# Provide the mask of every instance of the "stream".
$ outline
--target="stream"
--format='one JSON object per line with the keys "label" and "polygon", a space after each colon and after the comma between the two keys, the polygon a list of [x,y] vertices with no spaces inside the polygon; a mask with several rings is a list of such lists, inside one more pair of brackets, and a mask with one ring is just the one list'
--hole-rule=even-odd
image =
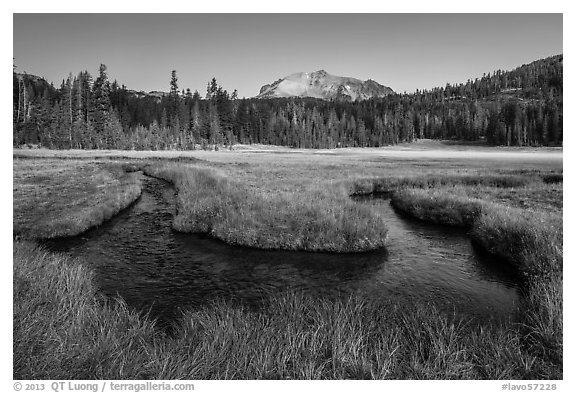
{"label": "stream", "polygon": [[130,307],[147,313],[161,324],[169,324],[180,317],[182,310],[199,308],[211,300],[223,299],[256,308],[269,297],[283,291],[302,291],[310,296],[331,298],[357,294],[373,299],[428,302],[448,312],[470,316],[480,321],[493,320],[500,321],[514,317],[520,297],[516,276],[490,257],[476,252],[463,229],[431,224],[404,217],[396,212],[385,197],[356,197],[357,203],[368,203],[385,214],[389,229],[386,249],[368,252],[343,254],[261,250],[228,245],[206,235],[178,233],[171,228],[176,203],[175,190],[166,181],[142,176],[143,191],[138,201],[109,221],[76,237],[50,240],[44,243],[49,249],[79,257],[95,271],[97,285],[105,295],[122,297]]}

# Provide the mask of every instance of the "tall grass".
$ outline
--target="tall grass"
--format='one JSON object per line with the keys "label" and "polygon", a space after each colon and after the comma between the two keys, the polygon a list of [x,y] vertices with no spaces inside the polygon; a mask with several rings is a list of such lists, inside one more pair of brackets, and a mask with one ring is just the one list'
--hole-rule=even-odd
{"label": "tall grass", "polygon": [[507,174],[487,175],[489,174],[475,175],[462,174],[446,175],[442,174],[436,175],[429,175],[423,176],[414,175],[408,176],[397,176],[375,177],[360,179],[355,179],[349,182],[349,194],[356,195],[361,195],[385,192],[390,192],[406,188],[420,188],[425,189],[454,186],[489,187],[505,188],[525,186],[534,182],[542,181],[541,178],[533,174],[529,175]]}
{"label": "tall grass", "polygon": [[393,193],[392,204],[395,208],[401,211],[419,219],[437,223],[456,226],[469,227],[481,213],[485,202],[475,198],[470,198],[465,195],[459,195],[458,188],[452,188],[448,191],[445,189],[436,190],[436,189],[427,190],[416,188],[405,188]]}
{"label": "tall grass", "polygon": [[[470,229],[470,235],[475,244],[505,263],[513,265],[523,277],[523,284],[527,291],[522,307],[522,329],[523,339],[520,343],[532,353],[561,367],[563,346],[562,323],[563,220],[561,215],[556,213],[516,208],[467,196],[466,188],[456,185],[428,189],[416,187],[422,184],[406,181],[414,188],[406,187],[395,191],[392,196],[392,205],[405,213],[420,219],[432,222],[466,227]],[[539,185],[535,191],[540,192]]]}
{"label": "tall grass", "polygon": [[426,304],[395,304],[386,300],[374,302],[356,296],[337,300],[314,299],[298,293],[278,294],[258,311],[251,311],[219,300],[198,311],[186,312],[170,336],[157,329],[152,322],[130,310],[120,301],[106,300],[99,296],[92,282],[92,274],[77,261],[61,255],[49,254],[29,243],[14,242],[14,379],[367,379],[561,379],[562,374],[554,359],[525,345],[533,336],[507,326],[480,327],[440,312]]}
{"label": "tall grass", "polygon": [[563,229],[561,216],[517,209],[492,206],[482,213],[474,223],[471,236],[474,241],[492,254],[515,265],[524,276],[528,293],[524,301],[523,329],[526,337],[524,343],[533,351],[557,364],[562,365],[563,337],[563,295],[562,291],[563,253]]}
{"label": "tall grass", "polygon": [[30,239],[44,239],[77,235],[111,218],[136,200],[141,195],[141,185],[137,173],[126,173],[117,165],[108,163],[104,165],[94,162],[70,161],[64,165],[60,162],[20,160],[14,162],[14,221],[13,230],[15,235]]}
{"label": "tall grass", "polygon": [[178,211],[173,225],[176,230],[187,232],[200,232],[207,233],[230,244],[269,249],[280,249],[337,252],[349,252],[364,251],[384,247],[387,230],[385,221],[379,214],[368,207],[353,202],[348,197],[320,187],[313,187],[302,192],[279,192],[275,194],[265,194],[254,190],[250,190],[239,182],[233,181],[214,169],[191,166],[152,165],[145,168],[146,173],[173,182],[178,190],[177,207]]}
{"label": "tall grass", "polygon": [[557,277],[562,276],[563,258],[563,219],[560,215],[503,207],[492,204],[484,208],[482,214],[474,221],[472,230],[470,234],[473,240],[489,252],[516,265],[526,275],[534,279]]}
{"label": "tall grass", "polygon": [[554,277],[537,280],[532,280],[530,286],[530,291],[524,301],[526,304],[522,307],[525,311],[524,320],[521,330],[524,338],[523,345],[533,353],[551,363],[561,367],[563,359],[563,279],[560,277]]}
{"label": "tall grass", "polygon": [[474,242],[491,254],[511,263],[528,277],[557,276],[561,274],[563,256],[562,243],[563,239],[562,216],[558,214],[509,207],[466,196],[465,190],[457,187],[448,187],[436,189],[403,188],[394,193],[392,197],[392,205],[403,212],[420,219],[432,222],[467,227],[471,228],[470,235]]}
{"label": "tall grass", "polygon": [[107,300],[100,296],[92,282],[93,274],[87,268],[64,256],[51,254],[28,243],[14,242],[13,269],[13,350],[13,370],[15,379],[93,379],[122,377],[126,372],[133,376],[139,375],[139,371],[133,368],[128,371],[125,367],[139,357],[139,368],[146,368],[142,360],[145,355],[141,342],[148,342],[156,333],[152,323],[128,310],[122,302]]}

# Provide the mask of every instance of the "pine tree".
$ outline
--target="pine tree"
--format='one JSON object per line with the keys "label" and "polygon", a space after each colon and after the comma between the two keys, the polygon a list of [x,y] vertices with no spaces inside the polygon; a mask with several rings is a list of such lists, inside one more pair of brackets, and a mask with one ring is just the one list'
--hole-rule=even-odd
{"label": "pine tree", "polygon": [[170,91],[168,96],[167,119],[170,121],[169,126],[173,126],[172,121],[175,117],[179,115],[179,102],[180,100],[178,84],[178,79],[176,74],[176,70],[172,70],[171,74],[170,87]]}
{"label": "pine tree", "polygon": [[109,141],[111,140],[111,136],[107,134],[107,130],[106,126],[108,119],[111,105],[110,98],[110,86],[106,72],[107,68],[104,64],[101,64],[99,70],[99,75],[94,84],[93,92],[94,106],[92,115],[93,125],[96,135],[96,148],[100,149],[109,147]]}

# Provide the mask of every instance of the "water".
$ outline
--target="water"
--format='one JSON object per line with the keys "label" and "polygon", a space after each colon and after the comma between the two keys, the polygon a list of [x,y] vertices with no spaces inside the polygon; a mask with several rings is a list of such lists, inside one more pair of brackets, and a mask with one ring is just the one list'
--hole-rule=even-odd
{"label": "water", "polygon": [[504,319],[511,317],[518,305],[519,300],[518,276],[508,265],[475,249],[465,229],[428,223],[400,214],[393,209],[387,195],[356,198],[377,208],[385,217],[389,230],[386,245],[388,253],[387,261],[374,278],[366,283],[372,295],[424,300],[446,309],[451,309],[458,313],[464,313],[483,318]]}
{"label": "water", "polygon": [[77,237],[50,241],[45,244],[54,251],[63,251],[82,258],[95,270],[97,283],[104,295],[120,296],[132,307],[148,313],[162,323],[168,323],[181,316],[181,310],[198,308],[211,300],[221,298],[255,307],[270,296],[285,290],[303,291],[314,297],[334,297],[357,293],[373,299],[390,299],[394,301],[425,301],[451,312],[468,314],[479,319],[505,319],[512,315],[519,300],[518,290],[513,275],[498,267],[497,263],[476,253],[463,230],[409,220],[397,214],[386,199],[370,198],[357,202],[371,204],[386,215],[389,231],[387,249],[357,254],[338,254],[259,250],[232,246],[203,235],[184,234],[172,231],[171,224],[175,208],[175,193],[163,180],[143,177],[143,195],[134,205],[110,221]]}

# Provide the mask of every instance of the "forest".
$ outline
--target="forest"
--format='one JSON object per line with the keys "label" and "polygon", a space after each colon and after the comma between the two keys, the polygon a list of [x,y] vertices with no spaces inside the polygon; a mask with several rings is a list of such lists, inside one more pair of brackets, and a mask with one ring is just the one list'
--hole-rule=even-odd
{"label": "forest", "polygon": [[360,101],[327,101],[309,98],[239,99],[236,90],[230,93],[221,87],[215,78],[208,82],[205,95],[179,87],[177,73],[174,69],[169,78],[169,93],[136,92],[108,78],[106,65],[101,64],[96,79],[86,71],[67,77],[58,88],[39,77],[13,71],[13,143],[14,147],[37,146],[53,149],[185,150],[230,148],[236,144],[269,144],[301,148],[376,147],[412,141],[423,138],[485,143],[491,145],[518,146],[563,146],[563,55],[557,55],[521,66],[511,71],[498,70],[460,84]]}

